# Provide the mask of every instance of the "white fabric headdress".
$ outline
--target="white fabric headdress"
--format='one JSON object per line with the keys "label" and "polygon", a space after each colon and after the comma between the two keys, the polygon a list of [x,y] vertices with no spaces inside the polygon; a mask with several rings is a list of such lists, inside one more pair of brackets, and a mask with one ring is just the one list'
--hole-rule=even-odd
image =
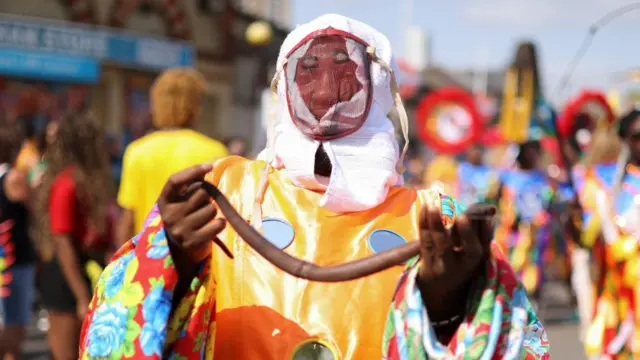
{"label": "white fabric headdress", "polygon": [[[398,93],[394,71],[396,67],[392,55],[389,40],[383,35],[364,23],[339,15],[323,15],[306,24],[299,26],[289,34],[282,45],[277,63],[277,70],[272,86],[277,93],[279,106],[277,119],[272,119],[267,131],[267,148],[258,156],[276,168],[283,168],[294,184],[308,189],[325,191],[319,205],[328,210],[338,213],[354,212],[370,209],[383,202],[391,186],[402,185],[403,159],[408,143],[408,126],[406,114]],[[287,56],[313,33],[330,28],[353,35],[366,43],[371,66],[369,73],[372,89],[372,101],[366,121],[358,130],[344,137],[326,141],[318,141],[304,135],[294,124],[290,113],[286,86],[287,76],[283,70],[288,61]],[[332,172],[329,179],[322,179],[314,174],[315,154],[321,142],[332,164]],[[395,105],[399,115],[406,146],[400,155],[393,125],[387,115]],[[260,226],[258,217],[253,225]],[[255,211],[261,212],[257,203]]]}

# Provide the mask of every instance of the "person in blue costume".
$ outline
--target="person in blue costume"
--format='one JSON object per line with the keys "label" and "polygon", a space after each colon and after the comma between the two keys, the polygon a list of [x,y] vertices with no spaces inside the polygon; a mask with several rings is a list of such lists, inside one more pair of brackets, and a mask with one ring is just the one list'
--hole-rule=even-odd
{"label": "person in blue costume", "polygon": [[501,110],[498,126],[505,140],[517,149],[517,155],[514,166],[502,171],[494,200],[497,201],[500,214],[494,240],[507,256],[528,293],[535,302],[539,301],[540,291],[544,282],[547,254],[554,244],[560,244],[563,240],[557,238],[554,223],[559,217],[552,215],[555,192],[546,170],[543,166],[543,151],[541,140],[546,135],[553,134],[556,114],[553,108],[544,98],[541,91],[535,44],[526,41],[519,45],[512,65],[507,69]]}
{"label": "person in blue costume", "polygon": [[511,264],[519,275],[525,289],[534,299],[538,300],[544,277],[545,252],[552,241],[553,228],[551,211],[554,193],[546,173],[541,166],[542,149],[539,140],[533,138],[528,141],[518,145],[518,154],[515,166],[502,172],[500,176],[500,182],[497,200],[500,214],[499,221],[496,231],[495,240],[499,247],[505,252]]}
{"label": "person in blue costume", "polygon": [[500,176],[497,171],[484,163],[483,158],[484,152],[482,147],[478,144],[472,144],[466,153],[465,160],[459,163],[457,171],[457,188],[458,201],[466,205],[470,205],[474,203],[485,202],[489,201],[490,192],[496,185]]}

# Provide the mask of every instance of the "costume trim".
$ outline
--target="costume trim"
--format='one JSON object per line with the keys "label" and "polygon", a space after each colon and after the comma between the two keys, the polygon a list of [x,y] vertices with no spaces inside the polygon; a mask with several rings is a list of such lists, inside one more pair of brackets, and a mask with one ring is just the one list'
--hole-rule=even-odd
{"label": "costume trim", "polygon": [[478,281],[478,287],[474,293],[471,308],[478,310],[468,313],[447,347],[439,342],[429,317],[428,310],[424,308],[420,292],[415,283],[420,264],[417,258],[411,262],[402,276],[390,308],[383,343],[383,360],[396,360],[469,359],[549,359],[549,344],[544,330],[526,297],[524,290],[518,283],[513,272],[498,251],[493,251],[494,255],[488,264],[486,275]]}

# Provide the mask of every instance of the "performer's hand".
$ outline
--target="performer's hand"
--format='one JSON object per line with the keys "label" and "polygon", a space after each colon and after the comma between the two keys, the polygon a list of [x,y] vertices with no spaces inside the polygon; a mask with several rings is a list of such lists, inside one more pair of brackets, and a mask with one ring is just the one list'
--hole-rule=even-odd
{"label": "performer's hand", "polygon": [[192,276],[196,265],[210,255],[211,247],[211,242],[217,240],[217,235],[224,229],[226,224],[225,220],[220,218],[216,219],[217,209],[204,189],[199,186],[205,175],[212,170],[212,165],[198,165],[179,172],[170,177],[162,191],[158,203],[159,211],[161,215],[173,259],[179,275]]}
{"label": "performer's hand", "polygon": [[477,207],[486,207],[487,219],[469,219],[465,214],[457,217],[452,229],[445,229],[441,217],[440,208],[423,208],[420,218],[421,263],[417,281],[423,295],[423,300],[430,314],[432,319],[446,319],[459,314],[465,310],[458,307],[466,303],[469,282],[484,272],[483,267],[490,254],[490,242],[493,237],[492,218],[495,213],[495,207],[489,205],[473,204],[469,210],[478,209]]}

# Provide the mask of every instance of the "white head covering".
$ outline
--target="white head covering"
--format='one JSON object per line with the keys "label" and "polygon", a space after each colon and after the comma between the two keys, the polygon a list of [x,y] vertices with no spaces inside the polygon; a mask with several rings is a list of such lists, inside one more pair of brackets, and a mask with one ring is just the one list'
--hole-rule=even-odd
{"label": "white head covering", "polygon": [[[408,129],[406,115],[398,94],[393,71],[396,67],[388,38],[364,23],[339,15],[330,14],[319,17],[306,24],[299,26],[289,34],[282,45],[277,63],[277,71],[274,80],[280,107],[274,135],[271,128],[267,130],[267,149],[258,156],[277,168],[283,168],[294,184],[308,189],[325,191],[319,205],[328,210],[338,213],[361,211],[373,208],[383,202],[391,186],[402,185],[402,166],[398,166],[401,160],[393,125],[387,115],[395,104],[398,108],[406,141]],[[367,51],[372,58],[370,73],[372,88],[372,101],[369,113],[363,125],[355,133],[333,140],[321,141],[332,165],[332,172],[329,179],[318,177],[314,172],[316,152],[321,142],[307,137],[294,125],[289,111],[284,67],[287,62],[287,55],[310,34],[329,27],[352,34],[368,44]]]}

